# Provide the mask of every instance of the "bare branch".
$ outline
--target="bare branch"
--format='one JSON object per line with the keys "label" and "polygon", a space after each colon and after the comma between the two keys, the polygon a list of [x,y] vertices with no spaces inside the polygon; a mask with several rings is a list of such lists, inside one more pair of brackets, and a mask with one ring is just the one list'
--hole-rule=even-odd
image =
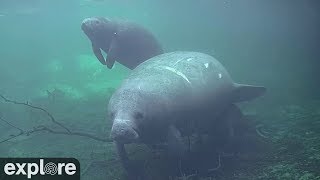
{"label": "bare branch", "polygon": [[68,132],[71,133],[71,131],[66,127],[60,123],[56,121],[52,115],[46,110],[40,107],[35,106],[31,105],[27,102],[28,103],[14,101],[9,99],[8,99],[2,95],[0,93],[0,96],[5,102],[12,103],[14,104],[27,106],[34,109],[37,109],[47,114],[51,120],[51,121],[64,129]]}
{"label": "bare branch", "polygon": [[112,142],[112,140],[107,138],[106,139],[95,136],[90,134],[79,132],[71,132],[71,130],[69,134],[69,132],[57,131],[54,130],[44,126],[38,126],[34,131],[34,132],[39,131],[45,131],[55,134],[59,134],[72,135],[86,137],[99,141],[106,142]]}
{"label": "bare branch", "polygon": [[18,127],[13,125],[4,119],[3,120],[2,116],[0,116],[0,120],[4,122],[10,126],[14,128],[19,130],[21,134],[22,133],[25,132],[20,128]]}
{"label": "bare branch", "polygon": [[15,135],[12,135],[6,139],[0,141],[0,143],[6,142],[19,136],[24,135],[29,135],[33,133],[38,132],[45,131],[50,133],[57,134],[71,135],[85,137],[98,141],[107,142],[112,142],[112,140],[108,138],[103,138],[95,136],[91,134],[80,132],[74,132],[72,131],[68,128],[57,121],[55,119],[48,111],[40,107],[35,106],[31,105],[28,103],[19,102],[11,100],[7,98],[0,94],[0,96],[5,102],[10,103],[16,104],[18,105],[22,105],[26,106],[30,108],[39,110],[47,114],[53,123],[55,123],[67,131],[59,131],[43,126],[39,126],[35,127],[31,130],[27,131],[25,131],[13,125],[0,116],[0,120],[1,120],[10,126],[20,131],[19,134]]}
{"label": "bare branch", "polygon": [[20,133],[16,135],[12,135],[8,138],[0,141],[0,143],[3,143],[15,138],[18,138],[16,137],[20,136],[24,134],[25,133],[21,132]]}

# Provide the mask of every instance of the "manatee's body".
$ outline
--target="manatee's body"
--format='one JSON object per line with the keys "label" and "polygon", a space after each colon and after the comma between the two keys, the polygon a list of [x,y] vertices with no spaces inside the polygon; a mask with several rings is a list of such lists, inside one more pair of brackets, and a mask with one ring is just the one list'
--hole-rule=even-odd
{"label": "manatee's body", "polygon": [[[86,18],[82,23],[81,28],[91,41],[93,51],[98,60],[104,65],[111,69],[116,61],[120,63],[130,69],[134,69],[138,65],[144,61],[152,57],[163,53],[162,48],[156,39],[149,31],[135,23],[124,21],[113,21],[105,18],[99,17],[93,17],[91,18]],[[101,50],[108,54],[106,59],[102,54]]]}
{"label": "manatee's body", "polygon": [[[192,133],[209,134],[215,129],[219,129],[220,124],[225,124],[229,124],[237,113],[237,109],[233,103],[252,99],[259,96],[264,93],[265,88],[246,85],[242,85],[234,83],[226,70],[217,60],[210,56],[202,53],[192,52],[174,52],[163,54],[152,58],[146,61],[137,67],[122,84],[118,90],[114,93],[110,100],[108,109],[113,123],[111,135],[117,145],[120,156],[125,163],[127,159],[123,144],[136,142],[148,144],[155,144],[163,141],[168,143],[170,148],[174,152],[181,150],[181,138],[186,132],[185,124],[192,124]],[[225,131],[231,131],[227,133],[232,134],[232,129]],[[218,122],[221,121],[227,121],[224,123]]]}

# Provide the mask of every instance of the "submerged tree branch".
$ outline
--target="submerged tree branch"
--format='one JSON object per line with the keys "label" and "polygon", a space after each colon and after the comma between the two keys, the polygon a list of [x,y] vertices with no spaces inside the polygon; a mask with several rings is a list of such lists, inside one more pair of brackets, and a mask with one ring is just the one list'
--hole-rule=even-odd
{"label": "submerged tree branch", "polygon": [[0,141],[0,143],[6,142],[19,136],[24,134],[24,131],[20,128],[17,127],[13,125],[7,121],[1,116],[0,115],[0,120],[4,122],[10,126],[14,128],[19,130],[19,134],[15,135],[11,135],[7,138],[3,140]]}
{"label": "submerged tree branch", "polygon": [[60,123],[56,121],[54,117],[46,110],[40,107],[35,106],[31,105],[28,103],[14,101],[7,98],[0,94],[0,96],[4,101],[8,103],[12,103],[14,104],[27,106],[34,109],[37,109],[47,114],[48,116],[51,120],[51,121],[64,129],[68,132],[71,133],[71,131],[66,127]]}
{"label": "submerged tree branch", "polygon": [[10,126],[14,128],[19,130],[21,134],[22,133],[25,132],[20,128],[16,126],[15,126],[7,121],[2,118],[4,117],[0,116],[0,120],[4,122]]}
{"label": "submerged tree branch", "polygon": [[54,124],[56,124],[65,130],[66,131],[59,131],[43,126],[39,126],[35,127],[31,130],[25,131],[10,123],[2,117],[0,115],[0,120],[4,122],[10,126],[20,131],[19,134],[15,135],[11,135],[11,136],[5,139],[0,141],[0,143],[6,142],[19,136],[24,135],[29,135],[36,132],[40,132],[45,131],[54,134],[58,134],[71,135],[85,137],[98,141],[107,142],[112,142],[112,140],[108,138],[103,138],[95,136],[91,134],[80,132],[74,132],[72,131],[68,128],[57,121],[55,119],[46,109],[40,107],[34,106],[28,103],[13,101],[0,94],[0,96],[6,103],[10,103],[20,105],[26,106],[30,108],[39,110],[45,113],[50,119]]}

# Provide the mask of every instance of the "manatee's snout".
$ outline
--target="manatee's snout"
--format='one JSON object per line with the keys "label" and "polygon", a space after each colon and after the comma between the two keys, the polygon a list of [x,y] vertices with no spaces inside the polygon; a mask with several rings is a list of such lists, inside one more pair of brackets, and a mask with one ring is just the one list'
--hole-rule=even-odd
{"label": "manatee's snout", "polygon": [[100,26],[102,26],[102,22],[99,18],[93,17],[89,17],[91,18],[86,18],[82,21],[81,28],[84,32],[93,32],[98,29],[99,29]]}
{"label": "manatee's snout", "polygon": [[81,25],[81,29],[86,32],[92,29],[92,25],[94,20],[92,19],[94,18],[87,18],[83,20]]}
{"label": "manatee's snout", "polygon": [[115,120],[115,122],[112,127],[110,137],[115,141],[123,143],[131,143],[137,141],[139,137],[138,133],[133,126],[128,123],[128,121],[123,121]]}

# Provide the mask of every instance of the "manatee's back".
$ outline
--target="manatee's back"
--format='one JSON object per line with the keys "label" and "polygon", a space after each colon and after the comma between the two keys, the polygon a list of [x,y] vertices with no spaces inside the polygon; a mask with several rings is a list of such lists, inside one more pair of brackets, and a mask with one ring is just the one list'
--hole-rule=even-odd
{"label": "manatee's back", "polygon": [[119,27],[116,38],[121,51],[118,54],[119,62],[124,65],[132,69],[141,63],[148,59],[163,53],[163,49],[159,42],[153,34],[149,31],[143,27],[137,24],[129,22],[119,22]]}
{"label": "manatee's back", "polygon": [[194,52],[174,52],[162,54],[152,58],[144,62],[137,67],[124,82],[122,85],[132,89],[133,87],[143,89],[153,94],[156,94],[165,98],[173,104],[177,103],[178,106],[192,104],[196,106],[199,103],[207,103],[207,101],[215,101],[221,102],[226,101],[229,94],[234,89],[234,83],[226,70],[217,60],[210,56],[202,53]]}

